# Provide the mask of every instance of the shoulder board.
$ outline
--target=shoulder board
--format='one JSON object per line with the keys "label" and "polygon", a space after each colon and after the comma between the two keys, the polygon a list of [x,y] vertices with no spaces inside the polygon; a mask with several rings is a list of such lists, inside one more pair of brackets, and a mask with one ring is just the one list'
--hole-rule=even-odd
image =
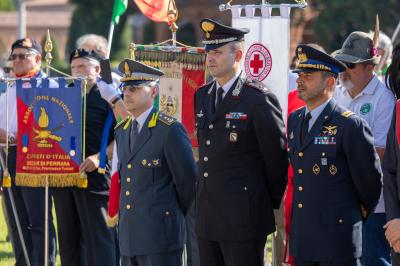
{"label": "shoulder board", "polygon": [[353,115],[355,114],[351,111],[344,111],[341,115],[344,117],[348,118]]}
{"label": "shoulder board", "polygon": [[114,128],[114,130],[115,130],[123,125],[125,125],[124,128],[124,130],[129,126],[131,121],[132,121],[132,117],[130,116],[128,116],[128,117],[118,123],[117,124]]}
{"label": "shoulder board", "polygon": [[165,124],[169,126],[176,122],[177,120],[176,118],[169,116],[161,112],[159,112],[158,117],[157,119]]}
{"label": "shoulder board", "polygon": [[204,88],[207,87],[211,86],[214,81],[215,80],[213,80],[209,81],[208,83],[206,83],[199,87],[199,90]]}
{"label": "shoulder board", "polygon": [[253,79],[246,79],[245,83],[243,84],[248,86],[250,87],[258,90],[264,93],[268,91],[268,89],[263,83]]}

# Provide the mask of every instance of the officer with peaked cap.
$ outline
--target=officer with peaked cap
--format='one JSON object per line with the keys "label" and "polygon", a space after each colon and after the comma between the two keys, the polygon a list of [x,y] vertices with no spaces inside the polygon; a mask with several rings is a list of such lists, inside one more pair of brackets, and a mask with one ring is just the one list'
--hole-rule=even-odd
{"label": "officer with peaked cap", "polygon": [[203,19],[200,24],[205,36],[204,42],[207,55],[206,65],[214,79],[209,83],[199,88],[195,95],[195,121],[199,146],[199,173],[197,183],[196,206],[196,228],[198,239],[201,265],[209,266],[220,265],[238,266],[243,265],[263,265],[264,249],[267,235],[275,231],[275,225],[273,209],[278,209],[286,186],[287,160],[285,129],[279,104],[275,95],[260,83],[248,79],[241,70],[240,63],[244,56],[244,35],[250,31],[246,29],[238,29],[226,26],[209,19]]}
{"label": "officer with peaked cap", "polygon": [[[335,54],[335,58],[346,64],[348,67],[346,71],[340,74],[339,78],[340,84],[335,91],[335,99],[340,104],[362,118],[366,120],[372,131],[374,138],[374,145],[381,160],[383,159],[386,143],[386,139],[395,103],[395,98],[393,94],[385,85],[374,72],[374,69],[380,60],[378,52],[379,29],[376,29],[373,37],[366,33],[358,31],[352,32],[345,40],[341,49]],[[364,266],[385,266],[391,263],[390,252],[390,247],[385,237],[385,233],[383,227],[386,222],[383,195],[381,195],[379,202],[374,212],[370,216],[363,226],[363,251],[362,261]]]}
{"label": "officer with peaked cap", "polygon": [[171,266],[182,265],[182,253],[186,231],[184,218],[194,200],[196,167],[189,139],[184,127],[177,120],[158,111],[153,105],[158,92],[158,81],[163,72],[136,61],[126,59],[119,64],[119,71],[124,74],[122,79],[123,103],[116,91],[101,82],[102,92],[103,97],[113,104],[116,115],[120,114],[116,108],[124,108],[131,114],[116,126],[115,131],[118,159],[118,165],[121,189],[119,215],[119,242],[122,258],[122,265],[155,266]]}
{"label": "officer with peaked cap", "polygon": [[[44,188],[30,187],[16,183],[15,185],[16,151],[17,146],[16,139],[18,129],[17,120],[16,88],[15,83],[8,87],[8,93],[1,94],[0,99],[0,142],[3,146],[6,142],[6,130],[8,130],[8,169],[11,175],[12,181],[11,189],[18,214],[24,241],[31,265],[44,265],[45,261],[44,255],[45,237],[45,222],[44,218],[45,210],[45,192]],[[27,37],[15,41],[12,45],[10,58],[12,61],[13,70],[17,78],[37,78],[39,84],[46,75],[41,69],[41,59],[42,47],[36,40]],[[10,198],[8,193],[4,193],[4,197],[8,214],[10,219],[10,225],[11,229],[13,250],[15,255],[16,265],[27,265],[23,252],[22,240],[17,230],[17,226],[12,209]],[[48,259],[49,265],[55,265],[56,261],[56,239],[51,210],[52,206],[51,195],[49,195],[49,251]],[[30,87],[30,83],[26,82],[23,86]],[[8,128],[7,125],[7,116],[8,115]]]}
{"label": "officer with peaked cap", "polygon": [[[88,188],[53,188],[53,194],[57,219],[61,264],[66,265],[82,265],[86,261],[88,265],[96,265],[112,266],[117,264],[116,230],[108,228],[106,222],[106,213],[110,183],[110,165],[106,165],[104,172],[99,171],[99,160],[103,134],[107,126],[106,120],[110,109],[109,105],[101,96],[96,84],[96,78],[99,74],[100,70],[99,62],[100,58],[96,52],[88,52],[82,49],[74,49],[70,55],[71,72],[74,77],[86,78],[88,82],[86,105],[86,135],[85,146],[87,156],[80,166],[80,171],[88,174]],[[109,146],[107,154],[110,159],[112,152],[113,132],[111,128],[111,135],[104,144]],[[116,125],[110,124],[110,128]]]}
{"label": "officer with peaked cap", "polygon": [[296,50],[298,62],[295,70],[299,75],[297,82],[299,98],[305,101],[306,106],[291,114],[288,120],[288,148],[290,160],[295,174],[291,229],[289,249],[294,258],[294,266],[335,265],[342,266],[359,265],[359,260],[361,256],[362,234],[362,221],[372,213],[378,201],[381,189],[381,173],[378,156],[374,148],[371,130],[365,121],[342,107],[332,98],[338,74],[346,70],[346,66],[342,63],[328,55],[307,45],[299,45]]}

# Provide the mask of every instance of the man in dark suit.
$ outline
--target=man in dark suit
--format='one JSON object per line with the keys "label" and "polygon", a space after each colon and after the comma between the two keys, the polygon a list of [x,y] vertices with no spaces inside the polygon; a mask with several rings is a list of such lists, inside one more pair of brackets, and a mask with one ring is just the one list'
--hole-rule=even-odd
{"label": "man in dark suit", "polygon": [[345,65],[321,51],[306,45],[299,45],[296,51],[298,62],[295,71],[300,74],[297,81],[299,98],[305,101],[306,106],[293,113],[288,119],[288,145],[290,159],[295,173],[291,231],[289,249],[294,258],[295,266],[358,265],[362,247],[362,222],[374,209],[378,201],[382,187],[381,182],[381,174],[379,158],[374,148],[372,133],[366,122],[340,106],[332,98],[338,74],[346,69]]}
{"label": "man in dark suit", "polygon": [[[177,266],[182,264],[182,251],[185,240],[186,231],[184,218],[194,200],[196,167],[189,139],[183,126],[173,118],[159,112],[153,107],[154,101],[158,93],[158,79],[163,73],[156,69],[135,61],[126,59],[119,65],[119,69],[125,76],[121,79],[124,98],[123,107],[132,114],[117,125],[115,131],[121,189],[119,215],[119,241],[122,258],[122,265],[151,266]],[[122,106],[117,94],[111,102]]]}
{"label": "man in dark suit", "polygon": [[214,80],[200,88],[195,95],[195,117],[199,148],[199,173],[197,181],[196,208],[196,228],[198,239],[201,264],[205,266],[224,265],[234,266],[247,265],[257,266],[263,265],[264,249],[267,236],[275,230],[273,209],[278,209],[285,189],[288,162],[286,148],[286,135],[280,106],[275,95],[260,83],[249,80],[241,72],[240,63],[244,55],[244,34],[248,33],[248,29],[237,29],[225,26],[208,19],[201,21],[201,27],[207,37],[204,41],[207,54],[207,66]]}

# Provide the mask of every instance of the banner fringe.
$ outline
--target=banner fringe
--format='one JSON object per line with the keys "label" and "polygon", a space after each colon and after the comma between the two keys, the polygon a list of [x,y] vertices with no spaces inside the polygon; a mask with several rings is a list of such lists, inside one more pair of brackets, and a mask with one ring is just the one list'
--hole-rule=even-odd
{"label": "banner fringe", "polygon": [[49,187],[71,187],[77,185],[77,179],[81,177],[79,173],[64,174],[57,174],[47,175],[27,173],[17,173],[15,181],[16,185],[20,186],[37,187],[46,187],[46,176],[48,176],[48,183]]}

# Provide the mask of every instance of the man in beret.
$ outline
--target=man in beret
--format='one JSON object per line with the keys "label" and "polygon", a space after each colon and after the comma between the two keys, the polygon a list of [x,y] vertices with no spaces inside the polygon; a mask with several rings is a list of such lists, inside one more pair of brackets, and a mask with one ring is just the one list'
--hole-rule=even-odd
{"label": "man in beret", "polygon": [[[341,49],[337,51],[334,57],[340,61],[347,65],[347,70],[339,75],[340,86],[336,87],[335,96],[337,102],[360,117],[366,120],[373,133],[375,148],[381,160],[383,160],[386,143],[386,139],[391,120],[395,102],[395,98],[393,94],[385,85],[374,72],[375,66],[379,63],[380,59],[378,52],[378,37],[379,31],[375,31],[375,38],[366,32],[354,31],[345,40]],[[382,193],[379,202],[375,210],[366,221],[363,226],[363,252],[362,261],[364,266],[385,266],[390,265],[391,261],[390,254],[390,247],[385,237],[385,232],[383,227],[386,222],[386,217]]]}
{"label": "man in beret", "polygon": [[[9,145],[8,154],[8,169],[12,178],[12,182],[11,189],[19,219],[24,240],[30,262],[33,266],[44,265],[45,223],[45,189],[22,186],[16,186],[14,181],[15,177],[16,159],[16,144],[17,127],[16,88],[14,84],[8,87],[8,93],[1,94],[0,99],[0,142],[3,146],[7,137]],[[24,38],[16,41],[12,44],[10,57],[12,61],[13,70],[17,78],[42,78],[46,77],[45,73],[41,70],[41,58],[42,49],[40,44],[31,38]],[[12,239],[12,243],[17,265],[26,265],[27,263],[23,254],[22,243],[18,233],[16,223],[12,209],[9,194],[5,193],[4,195],[11,228]],[[55,232],[51,212],[52,206],[51,195],[49,195],[49,265],[55,265],[56,247],[56,243]],[[6,101],[8,101],[8,134],[6,134],[6,125],[7,119],[6,114]],[[23,85],[27,87],[31,84],[27,82]]]}
{"label": "man in beret", "polygon": [[244,36],[250,30],[232,28],[209,19],[203,19],[200,24],[205,36],[204,42],[207,55],[206,63],[213,80],[199,88],[195,95],[195,122],[199,146],[199,173],[197,181],[196,206],[196,223],[201,265],[208,266],[226,265],[233,266],[263,266],[264,251],[267,235],[275,231],[275,222],[273,209],[279,209],[282,197],[285,189],[288,164],[286,148],[286,135],[280,106],[276,96],[261,83],[249,80],[239,66],[244,56]]}
{"label": "man in beret", "polygon": [[294,266],[353,266],[360,265],[360,261],[362,246],[362,223],[373,211],[378,201],[381,190],[381,173],[378,156],[373,145],[373,139],[371,130],[365,121],[342,107],[332,98],[338,75],[346,70],[346,66],[342,63],[323,52],[307,45],[299,45],[296,50],[298,62],[294,71],[298,73],[298,96],[305,102],[306,106],[292,113],[288,120],[288,147],[290,160],[294,171],[294,191],[289,249],[294,258]]}
{"label": "man in beret", "polygon": [[[108,196],[110,185],[110,166],[107,162],[104,171],[99,170],[99,157],[103,133],[110,108],[108,103],[102,98],[96,84],[100,71],[99,62],[100,58],[96,52],[88,52],[82,49],[76,49],[71,52],[70,59],[72,76],[88,80],[86,99],[86,137],[85,142],[86,158],[80,166],[80,172],[86,172],[88,179],[88,188],[53,188],[53,194],[57,218],[61,265],[76,266],[83,265],[110,266],[117,265],[116,232],[114,228],[108,228],[106,224]],[[107,141],[107,157],[111,158],[112,154],[113,129]]]}

